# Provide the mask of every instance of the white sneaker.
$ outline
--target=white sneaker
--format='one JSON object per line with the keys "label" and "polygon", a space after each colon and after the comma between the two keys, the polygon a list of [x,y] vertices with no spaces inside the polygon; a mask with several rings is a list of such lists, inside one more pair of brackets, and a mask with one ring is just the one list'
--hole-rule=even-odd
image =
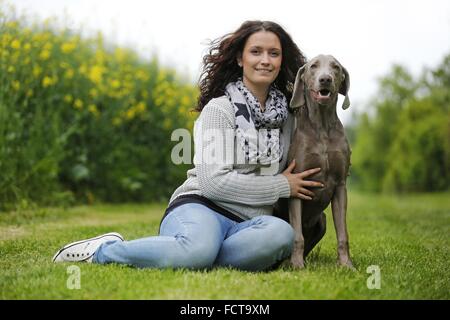
{"label": "white sneaker", "polygon": [[78,241],[68,244],[59,250],[53,257],[53,262],[57,263],[60,262],[82,262],[82,261],[90,263],[96,250],[104,243],[110,241],[124,241],[124,238],[118,233],[112,232],[88,239]]}

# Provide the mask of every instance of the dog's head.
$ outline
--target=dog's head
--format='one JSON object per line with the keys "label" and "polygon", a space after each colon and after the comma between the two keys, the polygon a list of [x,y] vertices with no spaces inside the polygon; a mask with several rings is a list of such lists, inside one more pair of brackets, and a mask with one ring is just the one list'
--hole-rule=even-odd
{"label": "dog's head", "polygon": [[345,99],[342,106],[343,109],[347,109],[350,105],[348,93],[350,85],[350,80],[348,72],[332,55],[319,55],[312,59],[298,70],[295,81],[294,90],[290,104],[290,108],[293,110],[305,105],[305,91],[317,104],[327,106],[336,102],[338,93],[344,95]]}

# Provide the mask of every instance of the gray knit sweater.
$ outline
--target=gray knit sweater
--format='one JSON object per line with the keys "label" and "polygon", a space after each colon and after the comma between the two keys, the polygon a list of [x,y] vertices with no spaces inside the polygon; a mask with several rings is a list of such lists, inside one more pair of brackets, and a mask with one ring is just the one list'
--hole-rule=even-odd
{"label": "gray knit sweater", "polygon": [[259,215],[272,215],[274,203],[280,198],[290,198],[290,188],[287,178],[281,174],[286,165],[288,150],[293,131],[294,118],[290,113],[283,126],[280,136],[284,146],[282,160],[278,166],[278,170],[271,175],[261,175],[261,164],[237,164],[235,154],[235,146],[236,142],[234,138],[223,147],[228,158],[231,154],[234,160],[211,163],[200,162],[195,160],[198,155],[202,154],[208,146],[201,145],[200,151],[198,140],[205,130],[212,129],[222,132],[228,132],[235,129],[235,114],[234,109],[227,97],[223,96],[211,100],[203,109],[195,123],[196,128],[200,127],[203,129],[197,132],[194,128],[194,145],[195,149],[194,162],[194,168],[187,171],[187,180],[179,187],[175,191],[169,201],[169,205],[174,200],[181,195],[196,194],[207,198],[219,206],[246,220]]}

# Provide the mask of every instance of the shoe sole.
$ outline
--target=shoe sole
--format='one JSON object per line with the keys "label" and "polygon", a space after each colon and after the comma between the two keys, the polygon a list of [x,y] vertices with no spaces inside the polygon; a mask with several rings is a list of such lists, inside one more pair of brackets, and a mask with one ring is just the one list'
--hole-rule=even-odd
{"label": "shoe sole", "polygon": [[[91,238],[74,242],[67,245],[62,248],[56,253],[52,259],[52,262],[55,262],[55,260],[60,254],[64,250],[76,245],[90,241],[96,240],[109,236],[114,236],[118,238],[123,241],[124,241],[124,239],[120,234],[116,233],[109,233],[93,238]],[[81,262],[87,260],[91,257],[92,257],[94,253],[93,254],[82,260],[78,260]],[[72,262],[77,262],[75,261],[74,261]]]}

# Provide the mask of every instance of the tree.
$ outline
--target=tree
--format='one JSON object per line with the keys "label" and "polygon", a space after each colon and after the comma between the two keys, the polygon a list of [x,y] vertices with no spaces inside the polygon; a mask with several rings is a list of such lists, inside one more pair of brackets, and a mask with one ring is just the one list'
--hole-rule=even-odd
{"label": "tree", "polygon": [[419,80],[414,79],[406,69],[397,65],[393,67],[390,73],[379,81],[380,87],[376,97],[370,101],[373,109],[359,116],[355,131],[356,139],[352,156],[353,179],[357,186],[369,191],[396,191],[400,192],[415,191],[434,191],[448,189],[450,177],[450,115],[449,111],[450,101],[450,56],[449,54],[435,70],[426,70]]}

